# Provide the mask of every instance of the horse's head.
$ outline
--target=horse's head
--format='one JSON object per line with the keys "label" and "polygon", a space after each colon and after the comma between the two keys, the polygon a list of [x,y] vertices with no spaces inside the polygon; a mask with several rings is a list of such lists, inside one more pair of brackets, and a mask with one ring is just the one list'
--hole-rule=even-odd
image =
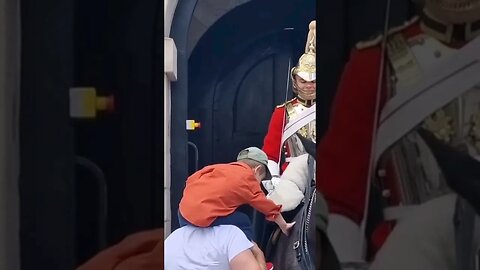
{"label": "horse's head", "polygon": [[305,149],[308,154],[314,157],[316,156],[316,143],[310,139],[304,137],[300,135],[298,135],[298,136],[302,143]]}
{"label": "horse's head", "polygon": [[431,132],[421,129],[417,131],[430,148],[436,158],[438,164],[444,173],[447,183],[451,189],[464,198],[473,206],[478,214],[480,214],[480,162],[473,158],[465,152],[452,147],[444,143],[438,139]]}

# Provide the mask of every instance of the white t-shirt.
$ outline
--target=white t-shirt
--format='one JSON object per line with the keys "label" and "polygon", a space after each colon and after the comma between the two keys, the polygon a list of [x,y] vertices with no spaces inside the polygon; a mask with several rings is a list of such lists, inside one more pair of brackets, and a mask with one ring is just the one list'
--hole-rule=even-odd
{"label": "white t-shirt", "polygon": [[253,245],[238,227],[231,225],[223,225],[205,228],[201,228],[187,225],[178,229],[171,233],[165,241],[164,257],[165,259],[165,270],[230,270],[229,262],[240,253],[252,247]]}

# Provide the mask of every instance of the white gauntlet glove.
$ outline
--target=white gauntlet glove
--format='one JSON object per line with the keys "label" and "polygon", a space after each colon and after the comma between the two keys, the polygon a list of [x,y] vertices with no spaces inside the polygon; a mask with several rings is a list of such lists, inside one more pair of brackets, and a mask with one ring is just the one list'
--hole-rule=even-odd
{"label": "white gauntlet glove", "polygon": [[274,191],[276,185],[278,185],[278,184],[281,179],[278,177],[275,176],[271,178],[273,179],[267,180],[262,181],[262,184],[269,194]]}
{"label": "white gauntlet glove", "polygon": [[274,190],[267,195],[267,198],[273,201],[277,204],[282,204],[282,212],[293,210],[303,201],[306,188],[310,183],[310,179],[308,169],[308,153],[300,156],[293,158],[287,168],[283,173],[280,179],[272,179]]}

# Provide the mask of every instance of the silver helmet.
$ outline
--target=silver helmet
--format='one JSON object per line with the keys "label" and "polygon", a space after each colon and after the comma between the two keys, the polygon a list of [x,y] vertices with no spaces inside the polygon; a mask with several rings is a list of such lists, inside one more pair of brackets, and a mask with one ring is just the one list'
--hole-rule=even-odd
{"label": "silver helmet", "polygon": [[300,58],[297,65],[291,69],[291,77],[293,81],[293,92],[301,98],[305,100],[312,100],[316,99],[316,93],[310,94],[305,93],[295,84],[295,76],[297,75],[307,82],[311,82],[316,80],[316,21],[312,21],[309,25],[309,31],[308,35],[304,54]]}

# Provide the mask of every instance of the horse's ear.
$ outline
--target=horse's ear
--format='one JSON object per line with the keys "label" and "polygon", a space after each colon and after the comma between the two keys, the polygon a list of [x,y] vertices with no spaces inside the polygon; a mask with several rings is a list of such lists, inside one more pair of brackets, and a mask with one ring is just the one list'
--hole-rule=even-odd
{"label": "horse's ear", "polygon": [[458,194],[465,199],[476,209],[477,213],[480,213],[480,162],[472,157],[467,153],[451,146],[438,139],[434,134],[424,129],[420,129],[417,131],[429,147],[435,157],[440,168],[445,176],[445,179],[449,187]]}
{"label": "horse's ear", "polygon": [[316,143],[309,139],[304,137],[299,134],[298,135],[298,136],[302,143],[307,153],[315,158],[316,156]]}

